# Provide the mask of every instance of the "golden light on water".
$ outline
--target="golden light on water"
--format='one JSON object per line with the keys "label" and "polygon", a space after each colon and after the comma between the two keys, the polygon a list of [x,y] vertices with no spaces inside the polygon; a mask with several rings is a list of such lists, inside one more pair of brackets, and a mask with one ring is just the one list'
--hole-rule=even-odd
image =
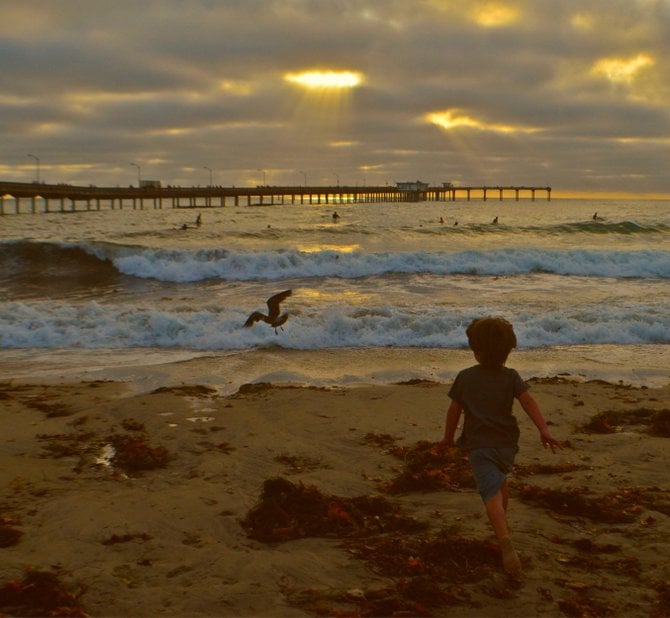
{"label": "golden light on water", "polygon": [[351,253],[360,249],[360,244],[336,245],[338,244],[319,244],[311,243],[309,244],[301,244],[297,245],[298,250],[305,253],[313,253],[325,251],[331,251],[341,253]]}
{"label": "golden light on water", "polygon": [[286,73],[283,78],[287,81],[309,89],[348,89],[356,87],[362,83],[363,77],[361,73],[353,71],[312,70],[295,73]]}

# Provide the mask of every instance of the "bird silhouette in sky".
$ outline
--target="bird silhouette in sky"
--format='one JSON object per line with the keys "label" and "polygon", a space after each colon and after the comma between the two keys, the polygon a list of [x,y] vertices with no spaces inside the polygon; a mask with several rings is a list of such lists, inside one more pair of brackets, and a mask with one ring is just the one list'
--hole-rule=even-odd
{"label": "bird silhouette in sky", "polygon": [[269,308],[268,316],[259,311],[255,311],[249,316],[244,325],[246,327],[250,327],[259,321],[263,321],[269,324],[275,329],[277,335],[277,328],[281,327],[287,320],[290,314],[286,313],[280,314],[280,303],[292,294],[292,290],[289,289],[274,295],[267,300],[268,310]]}

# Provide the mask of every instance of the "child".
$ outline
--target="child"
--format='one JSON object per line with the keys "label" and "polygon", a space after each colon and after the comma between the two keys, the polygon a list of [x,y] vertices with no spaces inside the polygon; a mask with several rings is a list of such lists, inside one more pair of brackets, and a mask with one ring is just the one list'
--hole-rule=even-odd
{"label": "child", "polygon": [[474,320],[466,330],[469,344],[479,364],[459,372],[449,392],[451,403],[447,412],[443,446],[454,447],[454,437],[462,411],[465,414],[462,433],[456,442],[457,446],[468,451],[470,464],[489,519],[501,548],[505,571],[517,578],[521,578],[521,564],[510,540],[506,513],[508,505],[509,493],[506,476],[511,470],[518,447],[519,429],[512,410],[515,397],[539,430],[541,442],[545,448],[561,448],[560,443],[552,437],[537,403],[529,393],[528,388],[516,370],[504,366],[509,353],[518,344],[512,325],[502,318],[485,317]]}

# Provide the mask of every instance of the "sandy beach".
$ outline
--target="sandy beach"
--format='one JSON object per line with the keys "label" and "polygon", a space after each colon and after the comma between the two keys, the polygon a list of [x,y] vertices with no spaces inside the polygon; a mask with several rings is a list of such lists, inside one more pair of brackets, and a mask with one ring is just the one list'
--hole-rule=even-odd
{"label": "sandy beach", "polygon": [[[0,385],[0,477],[0,614],[28,615],[28,611],[91,616],[412,616],[667,616],[670,612],[670,491],[667,473],[670,385],[652,388],[566,376],[546,376],[530,379],[531,387],[564,450],[556,455],[543,451],[532,423],[517,409],[522,439],[513,481],[510,523],[527,579],[520,585],[506,579],[480,500],[458,453],[440,454],[434,446],[442,435],[449,380],[412,380],[394,384],[306,386],[283,381],[242,384],[232,392],[215,383],[190,379],[216,362],[202,358],[196,370],[146,367],[141,385],[128,380],[84,376],[4,379]],[[42,604],[54,599],[60,610]]]}

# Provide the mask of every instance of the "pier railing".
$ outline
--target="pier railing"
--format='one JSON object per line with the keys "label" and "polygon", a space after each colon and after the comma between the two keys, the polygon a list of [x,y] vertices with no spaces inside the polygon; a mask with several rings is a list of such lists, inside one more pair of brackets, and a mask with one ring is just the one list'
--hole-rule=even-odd
{"label": "pier railing", "polygon": [[537,194],[551,200],[551,187],[515,186],[442,186],[413,191],[402,190],[392,186],[314,186],[200,187],[104,187],[55,184],[0,182],[0,215],[9,214],[48,212],[71,212],[84,210],[149,209],[242,206],[266,206],[278,204],[323,204],[449,201],[478,199],[483,200],[512,198],[518,201],[523,197],[535,201]]}

